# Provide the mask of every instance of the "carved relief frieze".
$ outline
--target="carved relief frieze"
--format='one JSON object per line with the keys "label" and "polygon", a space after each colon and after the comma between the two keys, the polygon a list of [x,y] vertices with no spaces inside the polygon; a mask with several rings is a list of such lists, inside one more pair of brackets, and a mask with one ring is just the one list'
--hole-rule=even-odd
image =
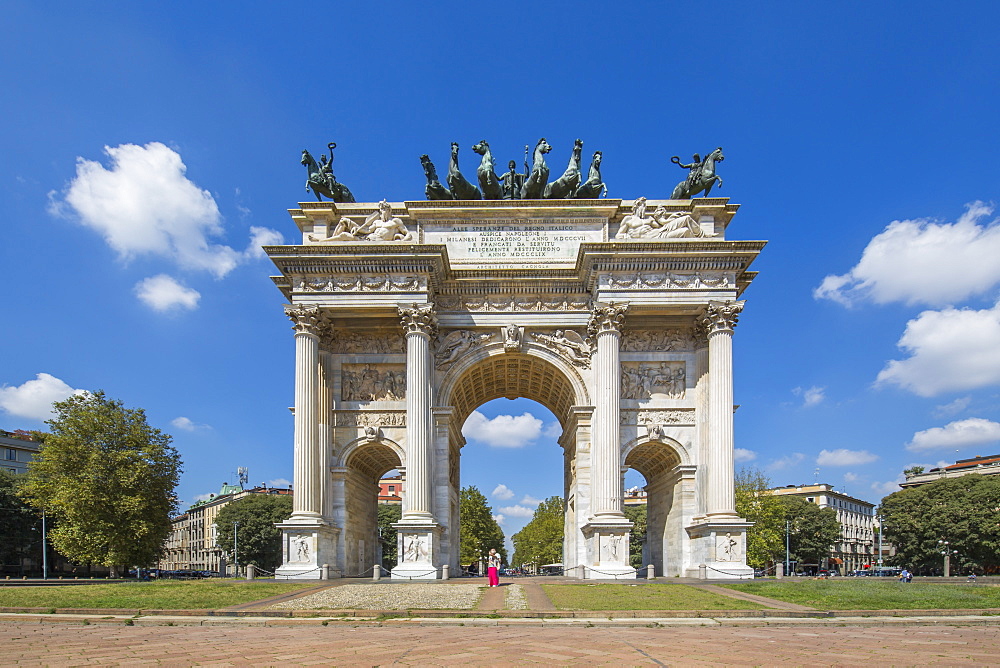
{"label": "carved relief frieze", "polygon": [[485,344],[497,336],[495,332],[484,333],[471,330],[454,330],[443,336],[439,337],[435,359],[436,368],[441,369],[445,368],[458,359],[461,355]]}
{"label": "carved relief frieze", "polygon": [[621,365],[622,372],[621,395],[622,399],[646,399],[659,395],[674,399],[684,398],[686,387],[686,363],[680,362],[640,363],[625,363]]}
{"label": "carved relief frieze", "polygon": [[397,401],[405,399],[406,380],[405,365],[399,364],[344,364],[341,370],[342,385],[341,398],[345,401]]}
{"label": "carved relief frieze", "polygon": [[529,295],[492,295],[440,296],[436,301],[438,308],[444,311],[455,311],[464,310],[478,312],[535,312],[558,311],[587,311],[590,306],[590,297],[584,294],[565,295],[559,294],[531,294]]}
{"label": "carved relief frieze", "polygon": [[359,354],[405,354],[405,338],[399,330],[388,331],[363,332],[332,328],[327,333],[324,339],[324,348],[330,352],[336,353]]}
{"label": "carved relief frieze", "polygon": [[315,276],[297,275],[292,276],[293,290],[297,292],[409,292],[427,290],[427,278],[423,276],[416,276],[393,274],[363,274],[345,275],[319,275]]}
{"label": "carved relief frieze", "polygon": [[601,284],[613,289],[718,289],[734,287],[735,283],[734,274],[718,272],[707,272],[679,274],[667,272],[641,272],[639,273],[623,273],[603,274],[599,277]]}
{"label": "carved relief frieze", "polygon": [[537,343],[556,352],[576,366],[585,367],[590,367],[591,345],[577,331],[566,329],[558,329],[550,332],[532,332],[531,337]]}
{"label": "carved relief frieze", "polygon": [[628,330],[622,335],[621,350],[627,352],[649,352],[688,351],[694,349],[694,340],[691,328],[670,328],[661,330]]}
{"label": "carved relief frieze", "polygon": [[621,424],[632,425],[693,425],[695,421],[695,409],[682,409],[624,409],[620,412]]}
{"label": "carved relief frieze", "polygon": [[405,411],[334,411],[334,426],[347,427],[405,427],[406,419]]}

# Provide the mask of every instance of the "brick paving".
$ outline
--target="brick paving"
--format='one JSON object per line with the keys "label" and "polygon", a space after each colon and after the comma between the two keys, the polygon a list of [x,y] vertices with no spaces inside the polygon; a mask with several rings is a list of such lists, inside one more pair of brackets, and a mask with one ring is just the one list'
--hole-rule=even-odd
{"label": "brick paving", "polygon": [[5,649],[0,662],[4,666],[164,665],[237,666],[314,665],[378,666],[563,665],[681,665],[688,666],[727,665],[746,666],[995,665],[1000,663],[1000,626],[963,626],[957,625],[909,626],[904,622],[893,626],[864,627],[806,623],[792,627],[684,626],[649,628],[482,626],[471,621],[463,627],[393,626],[374,627],[311,623],[285,627],[205,627],[135,626],[7,621],[0,623],[0,645]]}

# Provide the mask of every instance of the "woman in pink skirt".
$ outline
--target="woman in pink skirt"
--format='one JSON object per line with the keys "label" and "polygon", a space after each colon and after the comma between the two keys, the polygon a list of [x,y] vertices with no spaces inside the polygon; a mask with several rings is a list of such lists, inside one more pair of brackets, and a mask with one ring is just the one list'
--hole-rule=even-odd
{"label": "woman in pink skirt", "polygon": [[499,586],[499,570],[501,562],[500,557],[494,548],[491,548],[487,559],[489,587],[494,587]]}

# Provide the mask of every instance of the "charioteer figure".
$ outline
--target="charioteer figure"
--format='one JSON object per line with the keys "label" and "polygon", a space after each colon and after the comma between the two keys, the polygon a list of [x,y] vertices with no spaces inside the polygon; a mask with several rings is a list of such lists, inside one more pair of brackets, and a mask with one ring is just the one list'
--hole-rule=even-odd
{"label": "charioteer figure", "polygon": [[501,176],[501,186],[502,198],[507,200],[520,199],[520,194],[526,178],[526,175],[517,172],[517,166],[516,161],[510,160],[508,165],[509,171]]}

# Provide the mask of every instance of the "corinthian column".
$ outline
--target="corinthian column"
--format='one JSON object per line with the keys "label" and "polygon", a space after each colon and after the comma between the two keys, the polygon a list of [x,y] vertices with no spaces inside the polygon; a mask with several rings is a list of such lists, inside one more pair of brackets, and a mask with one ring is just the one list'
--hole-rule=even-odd
{"label": "corinthian column", "polygon": [[588,334],[597,341],[592,360],[595,383],[591,462],[591,506],[593,518],[623,518],[621,490],[620,451],[620,339],[628,306],[625,302],[595,306],[588,328]]}
{"label": "corinthian column", "polygon": [[732,367],[732,341],[733,331],[745,301],[727,302],[710,301],[700,321],[707,333],[709,353],[708,448],[708,473],[707,516],[712,517],[735,517],[734,467],[733,390]]}
{"label": "corinthian column", "polygon": [[406,455],[407,489],[401,522],[417,520],[424,522],[434,519],[431,510],[431,435],[432,427],[431,404],[431,366],[430,340],[436,331],[436,316],[431,304],[398,308],[406,338],[407,359],[406,364]]}
{"label": "corinthian column", "polygon": [[294,487],[292,520],[317,520],[321,517],[320,478],[322,459],[318,411],[320,375],[319,364],[319,307],[312,305],[286,306],[285,311],[294,324],[296,352],[295,366],[294,429]]}

